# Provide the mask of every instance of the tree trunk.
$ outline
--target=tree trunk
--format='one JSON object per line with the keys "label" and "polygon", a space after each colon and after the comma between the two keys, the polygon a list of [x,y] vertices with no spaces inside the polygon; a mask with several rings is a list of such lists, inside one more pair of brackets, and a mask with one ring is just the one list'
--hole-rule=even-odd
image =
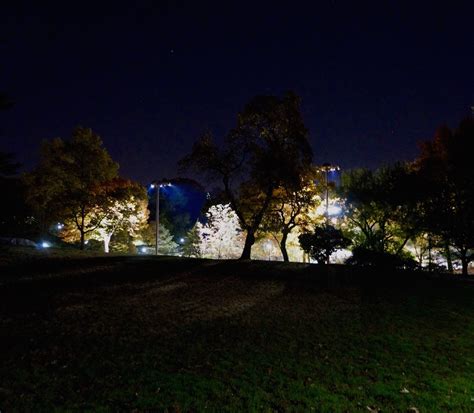
{"label": "tree trunk", "polygon": [[468,265],[469,261],[467,256],[468,254],[468,249],[466,248],[461,248],[459,249],[458,250],[462,265],[462,276],[468,276]]}
{"label": "tree trunk", "polygon": [[84,205],[81,209],[81,224],[79,229],[80,231],[80,250],[84,250],[85,246],[85,233],[84,229],[85,215],[85,209]]}
{"label": "tree trunk", "polygon": [[461,258],[462,266],[462,275],[467,277],[468,275],[468,261],[466,256],[462,256]]}
{"label": "tree trunk", "polygon": [[104,240],[103,238],[104,244],[104,251],[105,253],[109,253],[109,245],[111,237],[110,235],[104,235]]}
{"label": "tree trunk", "polygon": [[85,246],[85,234],[83,228],[81,228],[80,231],[80,250],[84,250]]}
{"label": "tree trunk", "polygon": [[432,271],[432,243],[431,234],[429,234],[428,237],[428,269],[431,274]]}
{"label": "tree trunk", "polygon": [[280,242],[280,247],[284,262],[289,262],[288,251],[287,253],[286,244],[288,234],[287,232],[283,232],[282,234],[282,238]]}
{"label": "tree trunk", "polygon": [[448,271],[451,275],[453,272],[453,267],[452,262],[451,253],[448,242],[446,240],[445,243],[445,252],[447,263]]}
{"label": "tree trunk", "polygon": [[243,251],[241,257],[238,259],[243,260],[250,260],[251,258],[251,249],[253,245],[255,242],[254,230],[252,229],[247,229],[247,233],[246,237]]}

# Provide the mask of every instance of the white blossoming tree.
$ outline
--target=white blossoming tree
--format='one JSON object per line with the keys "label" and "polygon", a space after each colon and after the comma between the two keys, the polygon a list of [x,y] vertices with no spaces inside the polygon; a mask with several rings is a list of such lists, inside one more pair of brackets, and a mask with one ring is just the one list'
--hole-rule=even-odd
{"label": "white blossoming tree", "polygon": [[244,243],[244,234],[240,226],[238,217],[229,204],[220,204],[211,206],[205,216],[207,221],[203,224],[197,221],[196,227],[200,240],[200,252],[202,257],[220,259],[231,259],[238,258],[241,254]]}

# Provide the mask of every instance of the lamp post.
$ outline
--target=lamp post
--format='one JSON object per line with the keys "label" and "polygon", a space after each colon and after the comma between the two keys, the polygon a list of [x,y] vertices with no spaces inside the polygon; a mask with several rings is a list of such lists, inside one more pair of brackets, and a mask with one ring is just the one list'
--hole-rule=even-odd
{"label": "lamp post", "polygon": [[[329,226],[329,184],[328,173],[331,172],[336,171],[340,169],[338,166],[334,166],[328,163],[324,163],[319,170],[323,170],[325,173],[325,186],[326,194],[325,198],[326,204],[325,212],[326,220],[326,228],[330,227]],[[330,264],[330,258],[328,255],[327,260],[327,264]]]}
{"label": "lamp post", "polygon": [[325,183],[326,195],[325,199],[326,203],[326,213],[325,211],[326,219],[326,226],[329,225],[329,186],[328,173],[331,172],[336,171],[340,169],[338,166],[334,166],[328,163],[326,163],[322,165],[320,169],[324,171],[325,173]]}
{"label": "lamp post", "polygon": [[164,186],[171,186],[171,183],[167,182],[169,183],[153,183],[149,186],[153,189],[156,189],[156,198],[155,219],[156,225],[155,242],[155,255],[160,255],[158,254],[159,242],[159,199],[160,189]]}

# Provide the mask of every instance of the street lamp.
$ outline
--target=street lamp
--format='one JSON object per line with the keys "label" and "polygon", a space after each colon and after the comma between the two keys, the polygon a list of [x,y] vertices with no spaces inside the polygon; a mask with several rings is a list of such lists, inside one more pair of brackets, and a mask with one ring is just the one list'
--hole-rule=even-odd
{"label": "street lamp", "polygon": [[[329,172],[333,172],[341,169],[337,166],[332,165],[328,163],[324,163],[319,169],[325,172],[325,176],[326,196],[326,209],[325,213],[326,217],[326,228],[330,227],[329,226],[329,181],[328,176]],[[327,260],[327,264],[330,264],[330,258],[328,255]]]}
{"label": "street lamp", "polygon": [[326,163],[321,166],[320,170],[321,170],[325,172],[325,178],[326,196],[326,200],[325,198],[326,204],[326,214],[325,212],[326,218],[326,226],[330,225],[329,224],[329,188],[328,173],[340,170],[339,166],[334,166],[328,163]]}
{"label": "street lamp", "polygon": [[156,188],[156,199],[155,220],[156,224],[155,243],[155,255],[158,255],[159,239],[159,197],[160,189],[163,187],[168,186],[172,186],[172,184],[168,182],[166,183],[161,183],[155,182],[157,183],[152,183],[150,186],[151,190]]}

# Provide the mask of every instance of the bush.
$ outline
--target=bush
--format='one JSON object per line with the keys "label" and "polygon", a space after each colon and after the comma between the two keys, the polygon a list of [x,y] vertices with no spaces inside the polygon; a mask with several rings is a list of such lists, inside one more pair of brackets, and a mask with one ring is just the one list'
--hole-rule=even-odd
{"label": "bush", "polygon": [[391,269],[396,269],[413,270],[416,268],[417,264],[415,260],[408,256],[386,252],[381,252],[375,251],[362,247],[355,247],[352,252],[354,254],[344,262],[350,265],[379,267]]}
{"label": "bush", "polygon": [[314,231],[304,233],[299,236],[299,240],[301,248],[319,263],[328,263],[331,254],[340,249],[346,248],[350,245],[351,241],[343,236],[342,232],[330,225],[324,225],[322,226],[315,226]]}

